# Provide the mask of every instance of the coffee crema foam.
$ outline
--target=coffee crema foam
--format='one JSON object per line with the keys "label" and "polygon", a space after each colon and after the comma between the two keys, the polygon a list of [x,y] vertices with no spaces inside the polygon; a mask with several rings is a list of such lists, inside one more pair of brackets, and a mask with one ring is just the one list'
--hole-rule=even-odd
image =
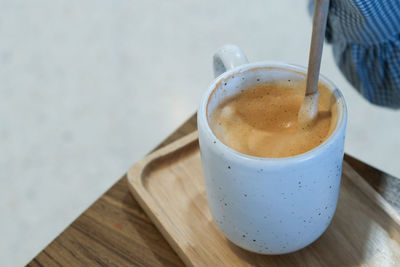
{"label": "coffee crema foam", "polygon": [[209,124],[215,136],[226,145],[244,154],[261,157],[272,158],[288,157],[304,153],[314,148],[327,139],[335,127],[336,119],[332,120],[332,113],[335,117],[337,108],[331,92],[323,84],[319,83],[319,110],[317,119],[313,126],[305,128],[298,127],[298,113],[304,97],[305,89],[305,81],[287,81],[261,84],[247,89],[221,102],[210,115]]}

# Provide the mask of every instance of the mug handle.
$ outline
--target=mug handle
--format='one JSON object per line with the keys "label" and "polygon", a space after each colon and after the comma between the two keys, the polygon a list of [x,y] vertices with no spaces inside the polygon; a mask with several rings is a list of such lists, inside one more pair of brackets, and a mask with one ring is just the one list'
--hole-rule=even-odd
{"label": "mug handle", "polygon": [[214,74],[215,78],[227,71],[240,65],[247,64],[248,62],[247,58],[243,51],[236,45],[230,44],[226,45],[225,45],[217,50],[213,57],[213,62]]}

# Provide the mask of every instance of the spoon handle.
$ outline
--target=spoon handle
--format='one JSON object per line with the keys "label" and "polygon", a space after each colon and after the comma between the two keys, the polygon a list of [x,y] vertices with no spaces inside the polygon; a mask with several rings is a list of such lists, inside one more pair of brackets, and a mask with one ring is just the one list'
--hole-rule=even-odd
{"label": "spoon handle", "polygon": [[306,90],[306,96],[308,95],[315,94],[318,90],[318,83],[321,61],[324,39],[329,6],[329,0],[317,0],[315,6],[313,22],[312,38],[311,42],[309,58],[307,79]]}

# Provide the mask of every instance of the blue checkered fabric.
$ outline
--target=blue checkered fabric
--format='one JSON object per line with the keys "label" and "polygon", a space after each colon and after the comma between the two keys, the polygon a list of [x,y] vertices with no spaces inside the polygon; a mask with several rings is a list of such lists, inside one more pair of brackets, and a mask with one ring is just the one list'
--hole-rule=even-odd
{"label": "blue checkered fabric", "polygon": [[[394,108],[400,108],[400,0],[331,0],[329,11],[326,37],[328,42],[332,43],[335,60],[341,71],[354,87],[369,101],[374,104]],[[316,0],[312,0],[310,4],[310,11],[312,11]]]}

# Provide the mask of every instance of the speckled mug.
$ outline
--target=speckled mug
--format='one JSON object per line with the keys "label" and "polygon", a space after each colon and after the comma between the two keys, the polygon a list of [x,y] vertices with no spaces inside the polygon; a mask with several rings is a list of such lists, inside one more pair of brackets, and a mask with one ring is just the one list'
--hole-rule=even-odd
{"label": "speckled mug", "polygon": [[343,96],[333,83],[321,75],[319,80],[332,91],[336,109],[336,125],[330,136],[319,146],[303,154],[285,158],[263,158],[246,155],[232,149],[221,142],[213,133],[208,123],[211,112],[222,100],[258,83],[285,79],[300,80],[305,79],[306,68],[284,63],[269,62],[249,63],[240,48],[232,44],[219,49],[214,56],[214,72],[217,77],[203,97],[198,112],[198,130],[202,164],[205,179],[208,204],[215,222],[224,235],[238,246],[251,251],[264,254],[283,254],[301,249],[313,242],[326,230],[331,221],[336,209],[341,178],[347,111]]}

